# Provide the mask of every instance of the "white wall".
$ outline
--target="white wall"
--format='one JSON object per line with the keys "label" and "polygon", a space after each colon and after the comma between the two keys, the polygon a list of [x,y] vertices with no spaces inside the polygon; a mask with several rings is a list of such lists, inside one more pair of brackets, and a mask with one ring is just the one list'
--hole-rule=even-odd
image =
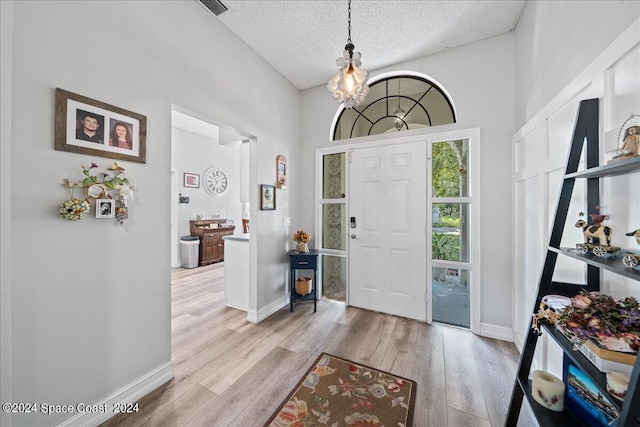
{"label": "white wall", "polygon": [[[540,275],[564,170],[568,150],[580,99],[600,98],[600,159],[603,164],[615,153],[619,129],[630,113],[640,111],[640,3],[635,2],[528,2],[516,31],[516,69],[517,81],[516,102],[519,121],[527,120],[514,136],[514,215],[517,226],[514,236],[514,315],[515,344],[520,347],[528,330]],[[631,249],[634,241],[622,234],[636,228],[640,206],[637,187],[637,175],[606,179],[602,187],[602,212],[610,216],[606,224],[613,228],[613,245]],[[580,231],[572,226],[581,211],[585,211],[585,183],[579,179],[576,185],[561,246],[570,247],[583,240]],[[604,272],[602,278],[604,291],[619,297],[630,295],[640,296],[637,283],[613,273]],[[534,361],[538,368],[561,374],[562,362],[554,342],[543,337],[541,350]],[[584,282],[584,263],[559,257],[554,280],[578,283]],[[565,25],[549,24],[576,22],[569,33]]]}
{"label": "white wall", "polygon": [[640,4],[637,0],[598,0],[592,1],[558,0],[546,1],[528,1],[519,19],[515,33],[516,113],[516,129],[520,128],[566,86],[601,52],[625,29],[639,16]]}
{"label": "white wall", "polygon": [[[12,402],[11,382],[11,325],[12,310],[11,297],[11,235],[11,143],[11,118],[12,90],[11,86],[12,74],[11,60],[13,52],[12,48],[13,18],[13,2],[0,2],[0,29],[1,33],[0,62],[0,86],[2,96],[0,102],[0,227],[0,282],[0,369],[0,402]],[[0,414],[0,425],[11,425],[11,414],[3,411]]]}
{"label": "white wall", "polygon": [[[5,35],[5,11],[10,7],[3,5],[3,74],[5,69],[4,41],[13,36],[12,93],[11,118],[5,118],[5,89],[3,85],[2,146],[10,144],[10,150],[3,149],[3,254],[5,250],[5,154],[10,154],[11,237],[9,266],[4,255],[2,289],[12,291],[11,314],[12,397],[13,401],[70,404],[95,402],[170,361],[170,209],[171,107],[173,103],[257,135],[256,160],[252,196],[257,198],[257,183],[274,183],[276,154],[285,154],[293,164],[297,161],[300,131],[299,92],[195,1],[119,2],[34,1],[13,3],[13,32]],[[87,218],[76,223],[59,218],[57,208],[68,196],[62,180],[81,177],[80,165],[95,161],[102,166],[110,165],[108,159],[57,151],[53,149],[54,91],[58,87],[148,116],[147,164],[121,162],[138,190],[126,226],[118,226],[115,221]],[[258,250],[258,271],[270,271],[258,278],[258,299],[267,304],[281,296],[287,265],[286,255],[265,247]],[[284,238],[281,216],[295,216],[287,210],[296,193],[294,188],[278,199],[278,211],[252,213],[252,222],[260,240],[272,243]],[[13,425],[54,425],[69,416],[64,414],[51,415],[14,415]],[[9,281],[4,277],[5,271],[12,271]]]}
{"label": "white wall", "polygon": [[[435,79],[450,93],[457,110],[457,124],[434,128],[434,131],[478,127],[482,130],[481,176],[482,184],[481,196],[482,200],[482,303],[481,320],[484,334],[494,335],[511,330],[511,314],[509,310],[496,308],[510,307],[511,303],[511,268],[512,260],[510,252],[511,233],[509,225],[511,220],[511,196],[503,184],[510,181],[511,144],[510,140],[514,130],[514,102],[513,33],[508,33],[496,37],[382,69],[370,71],[371,76],[390,71],[407,70],[424,73]],[[324,85],[302,91],[302,143],[301,164],[296,172],[308,185],[301,194],[301,227],[313,229],[315,199],[313,185],[315,148],[336,145],[329,141],[330,125],[338,107]],[[362,67],[367,68],[365,55]]]}

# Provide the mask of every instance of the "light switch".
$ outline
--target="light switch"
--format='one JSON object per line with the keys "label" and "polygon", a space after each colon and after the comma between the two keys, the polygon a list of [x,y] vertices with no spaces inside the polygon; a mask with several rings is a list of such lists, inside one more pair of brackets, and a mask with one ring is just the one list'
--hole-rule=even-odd
{"label": "light switch", "polygon": [[289,227],[291,223],[290,217],[283,217],[283,227]]}

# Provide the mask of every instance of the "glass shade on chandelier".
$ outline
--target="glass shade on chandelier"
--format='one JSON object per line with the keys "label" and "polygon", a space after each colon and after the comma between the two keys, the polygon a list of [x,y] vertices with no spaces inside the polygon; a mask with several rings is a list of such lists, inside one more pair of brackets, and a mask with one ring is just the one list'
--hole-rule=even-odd
{"label": "glass shade on chandelier", "polygon": [[345,108],[349,109],[362,103],[369,90],[369,86],[365,83],[369,72],[360,69],[361,64],[360,60],[361,56],[360,52],[353,52],[354,46],[350,41],[345,47],[345,50],[342,56],[336,59],[336,64],[340,67],[340,71],[327,85],[328,90],[332,92],[333,97],[338,103],[343,103]]}
{"label": "glass shade on chandelier", "polygon": [[333,98],[340,103],[344,104],[345,108],[349,109],[362,103],[369,90],[366,80],[368,75],[367,71],[360,69],[361,64],[360,60],[361,56],[360,52],[354,52],[355,47],[351,40],[351,0],[348,0],[348,34],[347,43],[342,56],[336,59],[336,63],[340,70],[338,73],[327,85],[328,90],[332,93]]}
{"label": "glass shade on chandelier", "polygon": [[396,127],[397,131],[402,129],[404,125],[404,117],[406,113],[400,106],[398,102],[398,105],[397,109],[393,112],[395,129]]}
{"label": "glass shade on chandelier", "polygon": [[406,112],[401,108],[400,103],[400,80],[398,77],[398,102],[397,109],[393,112],[394,120],[394,124],[395,128],[399,131],[403,129],[404,123],[404,118],[406,114]]}

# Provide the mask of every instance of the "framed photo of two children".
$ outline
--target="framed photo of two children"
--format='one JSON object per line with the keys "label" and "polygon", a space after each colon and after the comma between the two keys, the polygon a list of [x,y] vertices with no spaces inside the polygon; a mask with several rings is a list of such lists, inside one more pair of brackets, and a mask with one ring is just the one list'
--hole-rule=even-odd
{"label": "framed photo of two children", "polygon": [[55,150],[66,151],[142,163],[146,163],[146,136],[147,128],[145,116],[109,104],[56,88],[55,123]]}

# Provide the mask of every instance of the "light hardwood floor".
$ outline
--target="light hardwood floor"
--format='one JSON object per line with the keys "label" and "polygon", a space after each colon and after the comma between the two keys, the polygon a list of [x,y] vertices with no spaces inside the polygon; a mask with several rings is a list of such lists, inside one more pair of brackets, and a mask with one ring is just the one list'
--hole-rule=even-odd
{"label": "light hardwood floor", "polygon": [[312,304],[299,304],[291,314],[288,306],[257,325],[246,322],[246,313],[224,306],[223,263],[195,269],[179,269],[172,272],[172,358],[175,370],[175,378],[139,401],[140,412],[110,419],[102,426],[261,426],[272,414],[321,352],[329,353],[413,379],[418,383],[414,427],[503,426],[519,354],[513,344],[476,336],[467,331],[438,325],[429,325],[406,319],[321,301],[315,314]]}

